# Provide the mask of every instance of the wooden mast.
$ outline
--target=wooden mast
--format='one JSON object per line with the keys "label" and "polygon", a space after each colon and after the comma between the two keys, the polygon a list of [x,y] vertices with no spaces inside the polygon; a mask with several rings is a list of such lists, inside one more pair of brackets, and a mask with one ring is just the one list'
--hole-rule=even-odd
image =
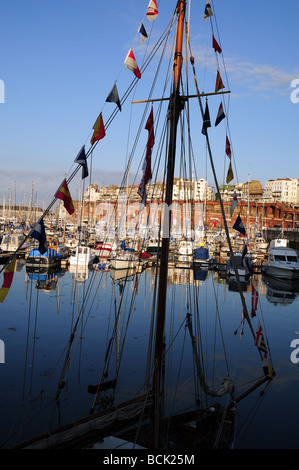
{"label": "wooden mast", "polygon": [[177,127],[178,120],[182,109],[182,102],[179,90],[182,64],[183,62],[182,49],[185,14],[186,0],[179,0],[177,6],[177,11],[178,19],[176,35],[176,44],[173,67],[173,89],[169,104],[169,122],[170,130],[168,151],[165,199],[165,207],[168,213],[164,215],[168,217],[168,229],[167,233],[163,232],[161,251],[159,281],[157,308],[154,361],[153,387],[155,398],[155,407],[152,418],[152,440],[151,445],[156,448],[161,448],[161,439],[163,438],[160,427],[161,415],[160,417],[163,389],[162,372],[163,350],[167,285],[168,269],[168,260],[170,236],[171,218],[171,210],[176,147]]}

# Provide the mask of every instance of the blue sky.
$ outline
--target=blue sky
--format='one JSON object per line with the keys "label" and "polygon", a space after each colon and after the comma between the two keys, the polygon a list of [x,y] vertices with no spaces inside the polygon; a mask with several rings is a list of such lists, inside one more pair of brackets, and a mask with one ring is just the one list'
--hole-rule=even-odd
{"label": "blue sky", "polygon": [[[110,115],[115,106],[104,102],[115,80],[121,97],[134,75],[124,67],[124,60],[131,45],[139,65],[142,61],[143,51],[137,31],[142,19],[149,34],[152,24],[144,17],[149,0],[114,1],[92,0],[53,0],[49,2],[37,0],[17,0],[13,2],[2,2],[0,24],[0,79],[5,83],[5,103],[0,103],[0,146],[1,152],[0,199],[16,188],[17,203],[23,196],[28,203],[33,181],[40,205],[49,203],[63,178],[68,177],[74,168],[73,162],[82,145],[88,150],[92,127],[98,115],[102,110],[104,122]],[[297,42],[299,7],[298,0],[290,0],[286,8],[281,1],[253,1],[240,3],[230,0],[215,0],[211,2],[214,11],[214,33],[221,43],[228,80],[222,75],[226,88],[231,90],[229,105],[229,125],[236,169],[234,182],[245,182],[249,178],[264,181],[281,177],[298,178],[298,121],[299,105],[291,102],[291,81],[299,78],[299,66]],[[144,105],[130,105],[129,99],[107,131],[106,138],[97,145],[92,158],[91,182],[103,185],[120,183],[128,151],[133,141],[132,135],[128,144],[128,124],[132,112],[142,115]],[[192,50],[199,68],[197,72],[200,90],[213,91],[216,62],[210,46],[211,30],[209,22],[202,19],[206,0],[192,1],[190,27]],[[210,131],[211,143],[215,142],[215,159],[221,182],[223,177],[225,127],[223,123]],[[177,1],[161,0],[159,4],[159,15],[153,24],[153,36],[157,37],[164,29]],[[196,148],[196,158],[202,158],[200,177],[206,178],[214,185],[211,173],[206,171],[205,152]],[[136,99],[146,98],[141,86],[150,82],[151,72],[147,70],[138,84]],[[209,100],[211,118],[212,122],[219,105],[219,97],[215,101]],[[79,185],[78,180],[69,188],[75,199]],[[220,67],[224,70],[221,58]]]}

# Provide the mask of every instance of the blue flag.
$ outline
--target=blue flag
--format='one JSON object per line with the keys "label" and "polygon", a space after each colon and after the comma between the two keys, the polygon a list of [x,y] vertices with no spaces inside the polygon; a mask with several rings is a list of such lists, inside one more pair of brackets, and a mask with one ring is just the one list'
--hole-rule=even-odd
{"label": "blue flag", "polygon": [[116,83],[114,83],[114,85],[111,91],[106,99],[106,102],[109,102],[116,103],[120,111],[121,111],[121,106],[119,98],[118,91],[116,85]]}
{"label": "blue flag", "polygon": [[85,146],[83,145],[76,158],[74,161],[76,163],[80,163],[78,164],[82,165],[82,179],[86,178],[88,175],[88,168],[86,158],[85,150]]}
{"label": "blue flag", "polygon": [[144,26],[142,22],[141,24],[138,31],[141,35],[141,46],[145,40],[146,40],[148,36],[147,34]]}
{"label": "blue flag", "polygon": [[239,214],[233,226],[233,230],[234,229],[240,232],[242,235],[246,235],[246,231],[242,221],[240,217],[240,215]]}
{"label": "blue flag", "polygon": [[32,232],[31,237],[39,241],[39,253],[44,254],[48,249],[45,230],[43,219],[41,219],[35,226]]}
{"label": "blue flag", "polygon": [[207,128],[210,127],[211,127],[210,116],[209,112],[208,103],[206,102],[205,112],[204,115],[202,129],[201,133],[207,136]]}

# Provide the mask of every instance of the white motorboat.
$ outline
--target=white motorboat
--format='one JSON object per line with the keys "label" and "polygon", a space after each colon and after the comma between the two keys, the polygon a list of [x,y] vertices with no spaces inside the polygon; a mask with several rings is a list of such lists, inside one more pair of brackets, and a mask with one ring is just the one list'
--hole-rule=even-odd
{"label": "white motorboat", "polygon": [[[24,234],[20,232],[14,232],[12,233],[6,233],[4,234],[0,245],[0,249],[5,253],[11,252],[15,252],[18,248],[19,253],[25,252],[27,251],[30,245],[29,245],[28,241],[23,242],[25,238]],[[19,249],[19,247],[22,244],[22,245]]]}
{"label": "white motorboat", "polygon": [[122,252],[124,253],[120,253],[115,256],[115,257],[111,259],[111,267],[114,269],[126,269],[133,268],[137,267],[137,266],[139,262],[139,256],[135,252],[127,251]]}
{"label": "white motorboat", "polygon": [[91,247],[83,246],[77,246],[74,254],[69,258],[69,262],[71,266],[81,265],[82,266],[89,266],[93,264],[95,260],[96,256],[96,255],[93,250],[92,252],[90,248]]}
{"label": "white motorboat", "polygon": [[282,279],[294,280],[299,279],[299,261],[298,256],[295,250],[286,246],[270,246],[268,253],[268,261],[262,264],[262,273],[274,277]]}

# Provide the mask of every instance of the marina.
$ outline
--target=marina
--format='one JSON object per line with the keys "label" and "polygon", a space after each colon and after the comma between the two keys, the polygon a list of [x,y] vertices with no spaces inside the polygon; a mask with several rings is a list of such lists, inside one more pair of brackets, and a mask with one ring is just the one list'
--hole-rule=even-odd
{"label": "marina", "polygon": [[[205,69],[205,91],[201,90],[197,78],[203,72],[197,41],[200,36],[195,28],[196,44],[191,35],[191,2],[181,0],[175,3],[164,28],[151,43],[143,25],[155,25],[160,7],[155,0],[150,0],[138,32],[146,43],[142,63],[130,47],[123,64],[132,81],[120,98],[115,82],[97,118],[89,136],[78,152],[69,175],[65,174],[48,207],[37,216],[20,218],[6,219],[3,211],[1,239],[0,325],[2,353],[0,391],[1,420],[0,435],[1,447],[7,449],[128,449],[188,451],[242,449],[288,449],[298,447],[297,425],[298,333],[299,263],[297,245],[299,211],[295,207],[257,200],[262,193],[259,185],[253,182],[256,200],[250,202],[250,184],[248,179],[246,204],[225,189],[236,179],[236,167],[229,124],[230,91],[225,66],[219,65],[222,49],[213,3],[205,0],[202,21],[209,28],[210,48],[215,60],[214,71]],[[117,190],[107,194],[107,205],[86,203],[85,196],[97,193],[93,184],[81,192],[89,176],[91,183],[93,151],[117,140],[120,129],[128,131],[128,146],[125,151],[123,176]],[[201,198],[204,179],[196,177],[208,164],[213,178],[215,202]],[[219,141],[222,145],[226,185],[220,186],[215,164],[219,157]],[[130,95],[130,120],[124,110]],[[138,180],[138,184],[129,185],[130,177]],[[217,118],[212,126],[209,112]],[[75,187],[81,199],[74,200]]]}
{"label": "marina", "polygon": [[[132,391],[141,387],[145,374],[143,360],[146,356],[150,327],[150,317],[145,310],[146,300],[153,295],[154,267],[149,267],[139,274],[134,269],[128,272],[88,269],[84,278],[68,269],[42,273],[31,273],[24,260],[20,259],[17,263],[10,292],[1,307],[1,333],[5,348],[5,363],[1,365],[1,445],[5,448],[15,445],[45,431],[48,426],[52,428],[81,418],[88,414],[94,399],[90,389],[96,387],[101,373],[99,358],[104,356],[111,336],[117,310],[121,301],[126,305],[133,291],[139,291],[131,308],[131,319],[123,307],[117,338],[113,350],[108,378],[117,377],[117,386],[123,399],[132,398]],[[247,401],[239,405],[238,412],[235,449],[284,449],[297,448],[298,442],[296,391],[299,372],[295,347],[290,344],[299,339],[298,306],[299,285],[284,281],[276,281],[255,273],[251,281],[259,292],[258,314],[263,316],[271,343],[271,354],[276,375],[270,386],[255,392]],[[208,316],[207,303],[215,295],[223,316],[223,329],[229,332],[229,357],[234,359],[232,377],[246,361],[247,366],[242,373],[246,381],[255,361],[257,353],[245,329],[243,336],[238,329],[241,310],[237,297],[238,293],[230,287],[229,281],[220,277],[215,270],[199,271],[200,277],[194,288],[198,296],[199,307]],[[186,291],[194,282],[195,273],[193,269],[169,268],[168,280],[170,288],[169,301],[175,303],[174,321],[179,323],[187,310]],[[191,355],[182,358],[183,387],[177,391],[182,400],[183,409],[191,398],[188,385],[193,374]],[[104,409],[113,402],[115,389],[102,390],[98,405]],[[87,304],[84,313],[79,313],[82,307],[83,293],[89,291],[92,310]],[[64,353],[74,330],[74,341],[66,364]],[[244,294],[249,310],[252,300],[251,289],[248,285]],[[129,348],[122,354],[122,346],[125,335]],[[241,356],[237,355],[242,341],[246,346]],[[65,366],[67,372],[61,385],[61,375]],[[74,326],[79,317],[76,331]]]}

